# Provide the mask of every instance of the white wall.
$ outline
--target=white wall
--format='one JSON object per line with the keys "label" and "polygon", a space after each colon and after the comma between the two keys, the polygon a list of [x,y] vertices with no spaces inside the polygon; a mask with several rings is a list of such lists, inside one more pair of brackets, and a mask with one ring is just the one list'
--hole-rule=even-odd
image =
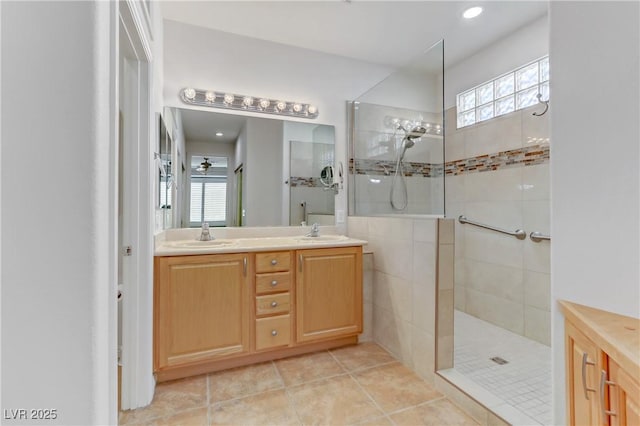
{"label": "white wall", "polygon": [[[451,66],[445,70],[445,109],[455,106],[457,94],[539,58],[549,53],[549,31],[548,20],[546,16],[529,24],[506,36],[468,58]],[[446,54],[446,40],[445,42],[445,56]]]}
{"label": "white wall", "polygon": [[[115,230],[111,229],[115,205],[110,197],[110,183],[113,176],[111,152],[115,119],[112,108],[113,87],[110,81],[113,61],[110,38],[116,25],[114,4],[105,2],[2,2],[1,44],[2,66],[2,223],[2,342],[2,408],[57,408],[58,418],[48,424],[116,424],[115,259],[112,249]],[[43,173],[29,173],[27,167],[33,161],[42,161],[45,166]],[[12,424],[34,423],[30,420]]]}
{"label": "white wall", "polygon": [[551,255],[552,291],[552,335],[554,351],[554,424],[565,424],[564,402],[565,384],[563,318],[557,308],[557,300],[563,299],[630,316],[640,318],[640,294],[639,249],[640,233],[639,130],[640,102],[639,90],[640,60],[640,5],[636,2],[550,2],[550,62],[552,66],[551,91],[551,128],[553,141],[551,166],[552,224],[553,249]]}
{"label": "white wall", "polygon": [[[313,103],[318,106],[321,115],[312,122],[336,126],[336,162],[341,161],[346,166],[346,101],[354,99],[391,73],[391,68],[342,57],[250,38],[165,20],[164,31],[165,48],[164,53],[164,99],[166,105],[184,107],[178,96],[179,90],[187,86],[227,91],[236,93]],[[336,209],[346,211],[346,192],[342,191],[336,198]],[[250,115],[269,118],[268,114],[248,113]],[[309,122],[309,120],[291,118],[291,120]]]}
{"label": "white wall", "polygon": [[281,174],[283,153],[283,122],[279,120],[273,120],[256,118],[248,121],[246,126],[247,130],[247,138],[246,161],[243,167],[244,179],[246,183],[246,193],[249,195],[244,203],[246,226],[272,226],[282,222],[282,191],[278,190],[285,183],[281,179]]}

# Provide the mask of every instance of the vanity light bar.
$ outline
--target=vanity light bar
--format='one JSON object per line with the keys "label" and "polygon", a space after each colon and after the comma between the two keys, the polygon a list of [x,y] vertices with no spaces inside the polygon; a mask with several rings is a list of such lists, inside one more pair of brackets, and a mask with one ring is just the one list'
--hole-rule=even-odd
{"label": "vanity light bar", "polygon": [[420,126],[426,129],[425,134],[439,136],[443,135],[444,128],[441,123],[432,123],[420,120],[413,120],[399,117],[385,116],[384,120],[385,126],[396,130],[401,128],[409,130],[418,126]]}
{"label": "vanity light bar", "polygon": [[246,111],[290,116],[304,118],[313,119],[318,117],[319,112],[316,106],[304,103],[255,97],[224,92],[208,91],[190,88],[185,88],[180,91],[179,95],[182,101],[187,104],[217,108],[222,108]]}

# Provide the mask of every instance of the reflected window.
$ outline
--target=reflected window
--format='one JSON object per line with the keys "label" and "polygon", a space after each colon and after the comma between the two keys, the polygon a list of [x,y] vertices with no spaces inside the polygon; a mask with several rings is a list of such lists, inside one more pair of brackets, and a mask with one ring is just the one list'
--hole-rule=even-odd
{"label": "reflected window", "polygon": [[210,226],[226,226],[227,177],[206,176],[204,177],[192,177],[191,186],[190,221],[192,226],[199,226],[204,222],[208,222]]}

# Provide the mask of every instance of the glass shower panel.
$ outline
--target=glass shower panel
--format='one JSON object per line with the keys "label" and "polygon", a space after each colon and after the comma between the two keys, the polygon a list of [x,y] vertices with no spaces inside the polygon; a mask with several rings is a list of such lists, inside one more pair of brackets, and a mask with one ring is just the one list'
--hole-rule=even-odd
{"label": "glass shower panel", "polygon": [[443,100],[443,42],[441,41],[411,63],[399,69],[349,104],[350,133],[349,172],[349,215],[360,216],[370,216],[396,214],[429,215],[444,215],[444,180],[443,175],[444,149]]}

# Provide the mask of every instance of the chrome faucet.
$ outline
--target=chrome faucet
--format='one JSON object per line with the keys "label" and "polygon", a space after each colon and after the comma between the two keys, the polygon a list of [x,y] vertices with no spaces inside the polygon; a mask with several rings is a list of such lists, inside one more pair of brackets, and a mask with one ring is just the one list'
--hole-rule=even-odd
{"label": "chrome faucet", "polygon": [[210,241],[216,239],[210,233],[209,229],[209,225],[206,221],[202,223],[201,233],[200,237],[197,239],[200,241]]}
{"label": "chrome faucet", "polygon": [[319,224],[317,223],[313,223],[310,232],[305,236],[312,237],[318,237],[319,235]]}

